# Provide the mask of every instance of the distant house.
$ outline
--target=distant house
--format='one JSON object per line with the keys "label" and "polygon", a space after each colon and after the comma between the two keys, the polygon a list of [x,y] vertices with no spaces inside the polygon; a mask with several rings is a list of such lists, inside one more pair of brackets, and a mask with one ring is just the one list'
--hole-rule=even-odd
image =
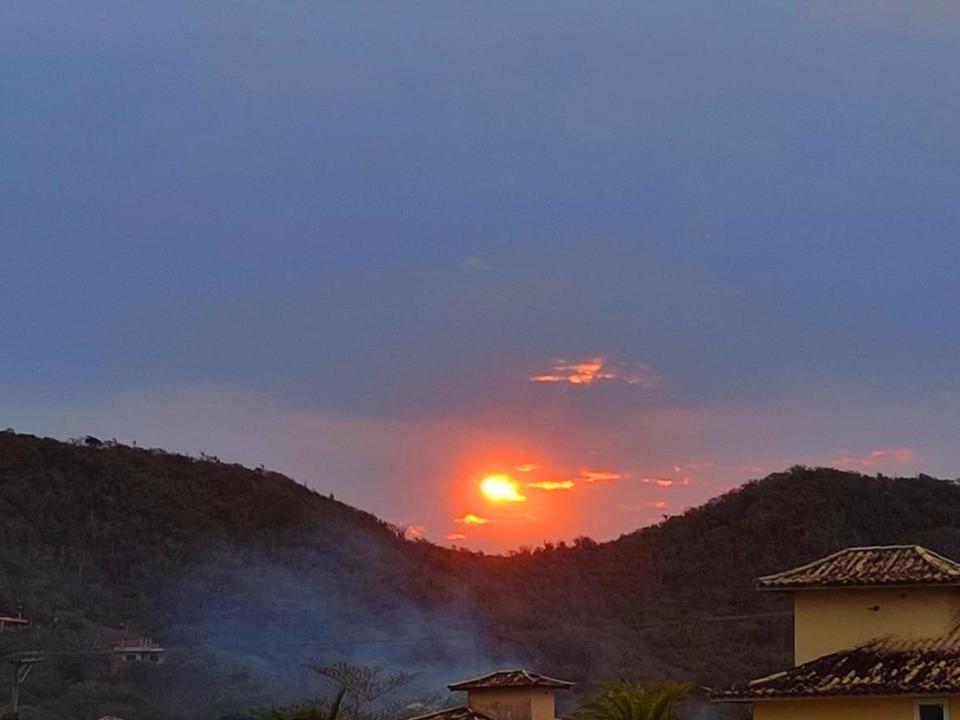
{"label": "distant house", "polygon": [[499,671],[449,685],[450,690],[467,692],[466,704],[421,716],[414,720],[556,720],[554,692],[571,687],[573,683],[548,677],[520,669]]}
{"label": "distant house", "polygon": [[793,593],[795,667],[713,693],[714,701],[752,703],[754,720],[951,720],[960,720],[960,565],[919,545],[850,548],[797,568],[758,579],[758,590]]}
{"label": "distant house", "polygon": [[114,672],[120,672],[127,666],[132,663],[162,664],[166,659],[166,650],[149,638],[143,637],[131,638],[124,635],[112,649],[111,667]]}

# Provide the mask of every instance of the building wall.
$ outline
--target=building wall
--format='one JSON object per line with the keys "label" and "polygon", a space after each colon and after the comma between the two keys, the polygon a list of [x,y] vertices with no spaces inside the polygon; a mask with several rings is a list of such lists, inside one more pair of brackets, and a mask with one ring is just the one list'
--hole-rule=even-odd
{"label": "building wall", "polygon": [[799,591],[794,593],[795,625],[795,661],[797,665],[839,650],[848,649],[873,639],[888,636],[917,639],[942,635],[952,630],[960,619],[960,588],[911,588],[824,590]]}
{"label": "building wall", "polygon": [[[769,701],[755,703],[753,710],[753,720],[914,720],[914,698],[858,698],[853,699],[785,700]],[[950,714],[951,720],[960,719],[960,698],[949,698]]]}
{"label": "building wall", "polygon": [[555,703],[553,690],[542,688],[516,688],[512,689],[493,689],[469,691],[468,696],[468,704],[475,709],[489,715],[496,720],[555,720]]}

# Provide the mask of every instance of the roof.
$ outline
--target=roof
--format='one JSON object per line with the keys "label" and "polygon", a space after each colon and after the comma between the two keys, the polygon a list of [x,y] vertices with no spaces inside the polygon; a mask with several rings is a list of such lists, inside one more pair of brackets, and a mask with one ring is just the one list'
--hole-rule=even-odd
{"label": "roof", "polygon": [[461,705],[419,716],[410,720],[493,720],[489,716],[475,710],[467,705]]}
{"label": "roof", "polygon": [[757,584],[760,590],[781,590],[815,588],[918,585],[934,584],[941,585],[960,585],[960,565],[926,548],[916,545],[882,546],[849,548],[802,566],[783,572],[758,578]]}
{"label": "roof", "polygon": [[720,701],[744,702],[769,699],[899,695],[952,695],[960,693],[960,628],[941,638],[913,641],[886,638],[872,641],[857,647],[821,657],[788,670],[712,693],[712,700]]}
{"label": "roof", "polygon": [[497,671],[475,678],[448,685],[449,689],[453,691],[504,688],[529,687],[549,687],[561,689],[571,687],[574,683],[548,677],[522,669]]}
{"label": "roof", "polygon": [[116,652],[134,651],[151,652],[165,652],[164,648],[149,639],[143,638],[122,638],[113,649]]}

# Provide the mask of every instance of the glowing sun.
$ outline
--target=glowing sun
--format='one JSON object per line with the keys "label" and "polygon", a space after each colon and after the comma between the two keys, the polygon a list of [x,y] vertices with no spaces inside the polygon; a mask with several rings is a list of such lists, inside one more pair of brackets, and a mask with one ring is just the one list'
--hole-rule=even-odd
{"label": "glowing sun", "polygon": [[502,474],[486,476],[480,483],[480,490],[484,497],[493,502],[525,502],[527,498],[520,493],[518,484],[513,478],[508,475]]}

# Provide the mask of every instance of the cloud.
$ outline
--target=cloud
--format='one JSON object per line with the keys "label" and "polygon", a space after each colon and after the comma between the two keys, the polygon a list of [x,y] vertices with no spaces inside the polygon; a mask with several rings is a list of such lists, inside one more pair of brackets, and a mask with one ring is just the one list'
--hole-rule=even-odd
{"label": "cloud", "polygon": [[539,465],[529,463],[523,464],[516,467],[516,470],[523,473],[533,472],[539,469]]}
{"label": "cloud", "polygon": [[487,261],[480,257],[476,256],[467,256],[461,263],[461,268],[467,271],[476,272],[485,272],[491,270],[492,266]]}
{"label": "cloud", "polygon": [[580,481],[585,483],[608,482],[622,479],[627,476],[622,473],[614,471],[598,470],[582,469],[580,475]]}
{"label": "cloud", "polygon": [[461,517],[455,518],[453,522],[460,524],[479,526],[486,525],[492,521],[472,513],[467,513]]}
{"label": "cloud", "polygon": [[445,538],[450,541],[459,541],[466,540],[467,536],[465,534],[457,532],[451,532],[446,535]]}
{"label": "cloud", "polygon": [[848,468],[875,471],[883,468],[894,467],[900,467],[917,461],[917,452],[911,448],[905,447],[895,447],[891,448],[877,448],[862,456],[853,455],[847,451],[843,451],[828,462],[830,465],[842,468]]}
{"label": "cloud", "polygon": [[691,471],[693,472],[713,467],[715,463],[711,462],[689,462],[691,463],[677,464],[673,464],[673,469],[677,472]]}
{"label": "cloud", "polygon": [[674,479],[665,477],[643,477],[638,479],[644,484],[654,484],[662,488],[672,487],[676,482]]}
{"label": "cloud", "polygon": [[418,539],[424,537],[426,532],[426,528],[422,525],[410,525],[406,527],[406,536],[411,539]]}
{"label": "cloud", "polygon": [[529,483],[528,482],[527,487],[546,491],[569,490],[575,486],[575,481],[571,480],[560,480],[558,481],[544,481]]}
{"label": "cloud", "polygon": [[531,376],[529,381],[540,384],[568,384],[578,386],[589,386],[601,381],[616,381],[650,390],[658,384],[659,377],[654,368],[647,364],[612,360],[603,356],[597,356],[578,361],[555,360],[547,371]]}
{"label": "cloud", "polygon": [[656,500],[647,503],[647,506],[652,508],[659,509],[664,509],[668,507],[669,503],[664,500]]}

